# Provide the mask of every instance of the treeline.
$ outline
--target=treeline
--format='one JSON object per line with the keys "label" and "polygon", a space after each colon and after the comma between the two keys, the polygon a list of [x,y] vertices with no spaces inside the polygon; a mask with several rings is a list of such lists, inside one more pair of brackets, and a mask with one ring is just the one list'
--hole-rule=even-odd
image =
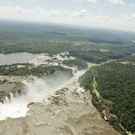
{"label": "treeline", "polygon": [[49,66],[43,65],[35,66],[31,64],[27,64],[27,63],[25,64],[21,64],[5,65],[1,65],[0,68],[0,75],[16,76],[29,76],[31,75],[41,77],[39,76],[48,75],[54,73],[56,71],[65,71],[69,69],[66,69],[60,66]]}

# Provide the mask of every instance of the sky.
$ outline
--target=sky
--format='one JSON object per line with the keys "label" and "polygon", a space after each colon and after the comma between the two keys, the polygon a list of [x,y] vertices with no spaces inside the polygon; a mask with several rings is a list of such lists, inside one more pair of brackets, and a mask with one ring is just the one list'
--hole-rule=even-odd
{"label": "sky", "polygon": [[78,26],[89,27],[103,28],[119,30],[130,31],[135,31],[135,0],[0,0],[0,19],[8,20],[12,20],[30,22],[51,23],[61,24],[65,24]]}

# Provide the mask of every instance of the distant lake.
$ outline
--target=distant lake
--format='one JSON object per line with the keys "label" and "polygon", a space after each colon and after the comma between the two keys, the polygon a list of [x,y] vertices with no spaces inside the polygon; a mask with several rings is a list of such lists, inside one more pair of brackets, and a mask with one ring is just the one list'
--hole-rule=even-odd
{"label": "distant lake", "polygon": [[0,54],[0,65],[9,65],[17,63],[27,63],[31,60],[36,56],[36,54],[26,53],[14,53],[10,54]]}

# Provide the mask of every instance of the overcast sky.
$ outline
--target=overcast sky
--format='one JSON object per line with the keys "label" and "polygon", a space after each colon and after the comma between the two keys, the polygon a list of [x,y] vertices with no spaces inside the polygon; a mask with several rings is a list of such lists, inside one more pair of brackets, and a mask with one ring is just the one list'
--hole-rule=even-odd
{"label": "overcast sky", "polygon": [[92,27],[96,27],[107,28],[130,31],[135,31],[135,0],[0,0],[0,19],[16,20],[23,21],[42,22],[47,22],[62,24],[68,24],[81,26]]}

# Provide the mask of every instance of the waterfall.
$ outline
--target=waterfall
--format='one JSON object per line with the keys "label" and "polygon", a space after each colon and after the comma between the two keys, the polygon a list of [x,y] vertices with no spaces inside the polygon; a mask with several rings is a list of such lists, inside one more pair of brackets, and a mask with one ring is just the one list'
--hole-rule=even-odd
{"label": "waterfall", "polygon": [[11,92],[9,93],[10,97],[10,101],[12,101],[14,97],[13,93]]}
{"label": "waterfall", "polygon": [[14,97],[18,97],[19,95],[20,94],[16,91],[15,93],[10,92],[8,96],[6,96],[3,98],[3,102],[2,103],[4,104],[12,102],[12,99],[13,101]]}
{"label": "waterfall", "polygon": [[10,102],[8,96],[6,96],[4,100],[4,104],[7,103],[9,103]]}

